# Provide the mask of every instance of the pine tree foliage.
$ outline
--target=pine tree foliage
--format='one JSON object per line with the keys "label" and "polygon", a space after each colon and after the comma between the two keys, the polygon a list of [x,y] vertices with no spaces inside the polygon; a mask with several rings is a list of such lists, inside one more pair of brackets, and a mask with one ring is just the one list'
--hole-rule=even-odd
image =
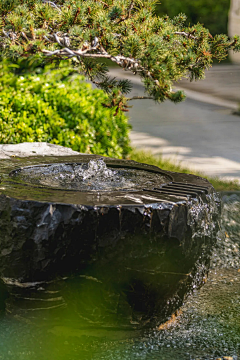
{"label": "pine tree foliage", "polygon": [[0,56],[13,59],[34,57],[44,62],[56,59],[71,59],[73,65],[78,66],[81,73],[109,94],[109,101],[105,106],[127,111],[128,101],[127,95],[131,90],[131,84],[128,80],[120,81],[109,77],[107,66],[101,59],[108,59],[122,68],[140,76],[145,86],[147,97],[159,102],[169,99],[174,102],[181,102],[184,98],[184,94],[180,91],[176,92],[172,91],[172,83],[188,76],[191,80],[204,78],[204,71],[212,65],[213,59],[222,60],[226,58],[229,50],[240,51],[240,40],[238,36],[230,39],[225,35],[218,35],[214,37],[201,24],[191,27],[186,26],[186,18],[184,14],[180,14],[171,20],[168,16],[163,18],[153,15],[157,0],[9,0],[1,0],[0,7]]}

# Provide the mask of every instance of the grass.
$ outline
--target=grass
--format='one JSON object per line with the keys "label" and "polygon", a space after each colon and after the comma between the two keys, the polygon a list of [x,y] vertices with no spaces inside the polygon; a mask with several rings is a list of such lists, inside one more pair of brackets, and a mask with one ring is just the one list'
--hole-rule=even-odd
{"label": "grass", "polygon": [[214,187],[218,191],[240,191],[240,184],[237,180],[233,181],[229,180],[223,180],[217,177],[211,177],[207,176],[203,173],[192,170],[181,165],[181,163],[175,163],[169,160],[164,159],[160,156],[155,156],[148,152],[134,149],[130,154],[128,158],[135,161],[148,164],[157,166],[164,170],[167,170],[175,172],[185,173],[189,173],[203,177],[207,179]]}

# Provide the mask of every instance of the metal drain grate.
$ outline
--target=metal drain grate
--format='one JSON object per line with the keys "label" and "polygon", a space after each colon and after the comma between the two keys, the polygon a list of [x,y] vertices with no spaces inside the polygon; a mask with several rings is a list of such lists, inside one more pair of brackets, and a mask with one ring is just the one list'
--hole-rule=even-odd
{"label": "metal drain grate", "polygon": [[188,198],[198,198],[199,196],[204,197],[209,191],[207,185],[206,187],[193,184],[188,184],[177,182],[172,182],[168,184],[166,184],[158,188],[154,188],[154,192],[180,197]]}

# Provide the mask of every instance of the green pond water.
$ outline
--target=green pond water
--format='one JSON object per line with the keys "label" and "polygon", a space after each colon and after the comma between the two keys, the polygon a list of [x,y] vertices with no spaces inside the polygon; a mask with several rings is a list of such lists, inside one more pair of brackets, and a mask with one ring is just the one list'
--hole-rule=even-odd
{"label": "green pond water", "polygon": [[[7,314],[2,310],[0,317],[0,359],[33,360],[53,360],[112,359],[117,360],[142,359],[223,359],[228,357],[235,360],[240,358],[240,228],[240,194],[229,194],[223,194],[224,204],[222,218],[222,230],[213,253],[211,268],[206,284],[199,290],[195,289],[182,306],[181,311],[174,322],[169,322],[163,329],[128,330],[98,326],[95,320],[98,315],[98,286],[92,286],[94,279],[83,279],[78,276],[60,281],[53,285],[49,284],[48,293],[54,298],[53,309],[42,312],[40,316],[33,311],[29,316],[18,317]],[[80,310],[89,306],[92,310],[92,325]],[[57,293],[61,286],[61,294]],[[66,307],[66,303],[72,304]],[[56,297],[58,302],[56,307]]]}

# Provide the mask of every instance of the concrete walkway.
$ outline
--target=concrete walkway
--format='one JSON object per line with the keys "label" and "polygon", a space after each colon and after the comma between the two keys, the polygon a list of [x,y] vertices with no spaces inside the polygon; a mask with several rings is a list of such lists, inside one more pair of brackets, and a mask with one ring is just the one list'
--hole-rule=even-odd
{"label": "concrete walkway", "polygon": [[[188,99],[183,103],[176,105],[167,101],[162,104],[156,104],[150,100],[138,100],[132,101],[133,107],[130,111],[130,122],[133,128],[131,134],[132,145],[137,148],[149,150],[154,154],[179,162],[193,170],[198,170],[208,175],[221,177],[225,179],[235,179],[240,181],[240,117],[232,114],[237,110],[240,99],[240,66],[232,65],[217,65],[207,72],[205,80],[190,83],[185,79],[175,86],[184,89]],[[112,68],[111,75],[123,78],[129,77],[134,85],[131,96],[140,96],[144,94],[144,89],[139,78],[124,71]]]}
{"label": "concrete walkway", "polygon": [[240,102],[240,65],[215,65],[206,72],[206,76],[204,80],[190,82],[189,80],[185,79],[181,81],[178,85],[183,89],[192,91],[209,96],[211,98],[219,99],[224,102],[226,101],[230,103],[233,107]]}

